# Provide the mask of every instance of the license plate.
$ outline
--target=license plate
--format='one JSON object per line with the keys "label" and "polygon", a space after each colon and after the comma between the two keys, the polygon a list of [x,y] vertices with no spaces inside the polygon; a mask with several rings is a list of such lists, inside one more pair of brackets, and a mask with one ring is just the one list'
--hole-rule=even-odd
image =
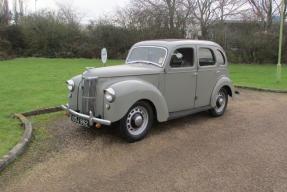
{"label": "license plate", "polygon": [[71,121],[81,126],[85,127],[89,127],[89,121],[80,117],[73,115],[71,115]]}

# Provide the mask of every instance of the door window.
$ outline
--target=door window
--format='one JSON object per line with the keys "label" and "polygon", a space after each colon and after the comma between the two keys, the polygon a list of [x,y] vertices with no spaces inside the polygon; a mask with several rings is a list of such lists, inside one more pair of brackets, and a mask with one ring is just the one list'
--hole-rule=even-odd
{"label": "door window", "polygon": [[173,68],[188,67],[192,67],[194,64],[194,49],[192,48],[180,48],[175,51],[171,59],[170,67],[171,66]]}
{"label": "door window", "polygon": [[226,61],[224,54],[221,52],[223,51],[217,50],[217,61],[219,65],[225,65]]}
{"label": "door window", "polygon": [[214,53],[211,49],[207,48],[200,48],[199,51],[198,55],[199,59],[199,65],[202,66],[210,66],[215,65],[216,62]]}

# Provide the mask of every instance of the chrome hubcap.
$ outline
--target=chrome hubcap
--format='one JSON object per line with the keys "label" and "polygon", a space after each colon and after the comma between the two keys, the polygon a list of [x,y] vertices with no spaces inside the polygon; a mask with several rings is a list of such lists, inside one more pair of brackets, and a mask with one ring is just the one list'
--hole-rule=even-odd
{"label": "chrome hubcap", "polygon": [[141,115],[137,115],[135,116],[137,117],[133,118],[135,126],[140,127],[143,123],[143,117]]}
{"label": "chrome hubcap", "polygon": [[226,96],[225,94],[222,90],[218,93],[216,101],[216,105],[215,109],[217,113],[221,113],[224,109],[226,104]]}
{"label": "chrome hubcap", "polygon": [[224,99],[220,97],[218,100],[219,105],[222,106],[223,102],[224,104]]}
{"label": "chrome hubcap", "polygon": [[148,124],[149,118],[147,109],[142,106],[137,106],[130,111],[127,117],[126,124],[128,132],[133,135],[138,135],[142,134],[145,130]]}

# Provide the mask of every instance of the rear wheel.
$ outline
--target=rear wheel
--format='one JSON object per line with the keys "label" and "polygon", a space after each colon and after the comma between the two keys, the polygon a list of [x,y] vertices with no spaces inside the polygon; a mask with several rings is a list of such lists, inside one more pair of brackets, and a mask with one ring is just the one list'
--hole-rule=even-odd
{"label": "rear wheel", "polygon": [[123,138],[129,142],[133,142],[138,141],[144,138],[145,137],[152,126],[154,118],[153,112],[152,108],[149,103],[141,101],[135,104],[131,107],[127,113],[120,121],[120,133]]}
{"label": "rear wheel", "polygon": [[225,112],[228,102],[228,95],[226,89],[222,88],[221,88],[217,94],[216,97],[216,104],[214,108],[210,110],[209,111],[211,115],[211,116],[216,117],[222,116]]}

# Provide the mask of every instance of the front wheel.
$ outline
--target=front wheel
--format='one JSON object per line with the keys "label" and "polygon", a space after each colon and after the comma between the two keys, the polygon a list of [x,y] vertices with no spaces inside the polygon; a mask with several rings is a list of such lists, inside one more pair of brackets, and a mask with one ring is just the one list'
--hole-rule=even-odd
{"label": "front wheel", "polygon": [[216,104],[214,108],[210,110],[209,111],[211,116],[216,117],[222,116],[224,113],[226,109],[228,102],[228,95],[226,89],[222,88],[223,89],[220,89],[216,96]]}
{"label": "front wheel", "polygon": [[152,126],[154,117],[152,107],[146,102],[139,101],[131,107],[127,113],[120,121],[120,132],[121,136],[129,142],[133,142],[138,141],[144,138],[145,137]]}

